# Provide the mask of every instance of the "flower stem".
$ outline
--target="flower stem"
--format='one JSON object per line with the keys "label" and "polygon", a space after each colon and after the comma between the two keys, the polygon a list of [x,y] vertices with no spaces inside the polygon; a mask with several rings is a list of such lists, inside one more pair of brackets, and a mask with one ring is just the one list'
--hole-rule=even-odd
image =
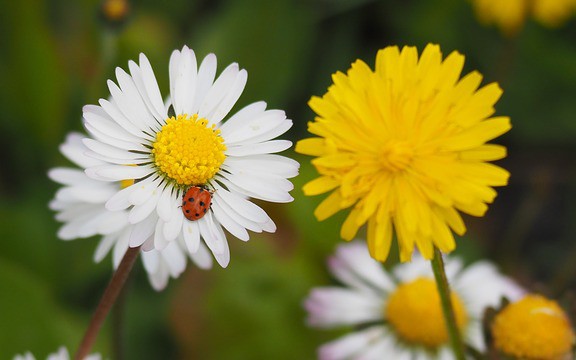
{"label": "flower stem", "polygon": [[441,302],[443,312],[452,348],[456,359],[461,360],[465,360],[465,352],[459,329],[457,324],[451,297],[451,294],[448,281],[446,275],[444,264],[440,250],[435,247],[434,250],[434,257],[431,262]]}
{"label": "flower stem", "polygon": [[76,354],[74,360],[82,360],[87,356],[91,349],[103,324],[103,323],[119,295],[128,277],[138,255],[140,251],[139,247],[135,248],[128,248],[117,269],[114,273],[95,311],[90,324],[87,330]]}

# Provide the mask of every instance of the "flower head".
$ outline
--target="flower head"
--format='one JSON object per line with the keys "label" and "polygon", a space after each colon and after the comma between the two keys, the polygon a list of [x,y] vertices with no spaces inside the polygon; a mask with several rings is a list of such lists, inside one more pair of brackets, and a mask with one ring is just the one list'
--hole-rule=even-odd
{"label": "flower head", "polygon": [[528,295],[522,299],[505,307],[502,311],[497,314],[492,323],[491,328],[496,348],[509,356],[524,359],[556,359],[573,358],[572,347],[575,342],[575,335],[567,315],[556,302],[537,295]]}
{"label": "flower head", "polygon": [[[85,126],[95,139],[84,140],[90,155],[106,163],[89,167],[86,173],[94,179],[113,182],[134,180],[134,184],[116,192],[106,203],[106,208],[112,211],[127,211],[128,222],[136,226],[127,243],[132,247],[142,245],[149,248],[163,249],[175,240],[184,243],[190,253],[197,253],[202,238],[221,266],[227,266],[230,255],[224,229],[244,242],[250,238],[247,229],[256,232],[275,232],[276,226],[265,211],[252,202],[250,198],[274,202],[291,202],[289,192],[294,187],[288,179],[297,175],[299,164],[293,160],[274,154],[291,147],[290,140],[272,140],[287,131],[293,124],[281,110],[266,110],[265,102],[257,102],[247,106],[224,121],[244,89],[248,74],[234,63],[228,66],[215,81],[216,58],[213,54],[207,55],[198,67],[195,52],[185,46],[182,50],[173,52],[169,63],[170,99],[164,104],[152,69],[146,57],[141,53],[139,63],[129,62],[130,74],[119,68],[115,71],[118,84],[108,81],[111,101],[100,99],[99,106],[91,105],[84,107]],[[201,204],[194,199],[185,199],[191,203],[185,207],[183,197],[193,186],[209,192],[211,204]],[[182,212],[192,205],[207,212],[192,219],[186,218]]]}
{"label": "flower head", "polygon": [[494,106],[502,92],[496,83],[479,88],[483,76],[474,71],[459,80],[465,57],[454,51],[444,61],[438,45],[428,45],[419,58],[414,47],[388,47],[378,52],[374,71],[358,59],[345,74],[339,72],[333,75],[334,83],[323,97],[313,97],[309,104],[318,116],[307,128],[317,137],[298,141],[295,151],[316,157],[312,162],[321,176],[303,186],[304,193],[310,196],[333,191],[316,209],[315,214],[320,221],[343,209],[352,208],[341,229],[341,236],[348,241],[354,237],[361,226],[367,223],[367,237],[370,253],[378,260],[383,261],[387,258],[394,231],[399,242],[401,261],[409,261],[415,245],[427,260],[433,258],[433,245],[446,253],[456,248],[452,231],[460,235],[467,231],[459,211],[475,216],[483,216],[496,194],[493,187],[507,185],[508,172],[487,162],[505,157],[506,148],[485,143],[511,129],[508,117],[490,117],[494,112]]}
{"label": "flower head", "polygon": [[[312,326],[326,328],[342,326],[358,326],[364,328],[322,346],[319,350],[320,358],[325,360],[346,359],[417,358],[450,359],[451,353],[438,293],[430,263],[418,256],[411,262],[396,266],[388,273],[381,264],[371,259],[365,244],[359,240],[338,247],[335,255],[329,259],[330,272],[346,287],[324,287],[313,289],[305,302],[305,307],[308,312],[308,323]],[[458,325],[468,343],[482,351],[485,347],[482,332],[481,321],[485,307],[498,305],[502,296],[517,299],[523,292],[515,283],[500,274],[492,264],[482,260],[464,269],[459,258],[446,258],[447,276],[452,285],[452,298]]]}
{"label": "flower head", "polygon": [[[79,133],[70,133],[60,148],[61,153],[78,167],[73,168],[69,167],[60,167],[51,169],[48,174],[51,179],[63,185],[56,193],[55,197],[50,203],[49,207],[57,212],[56,219],[64,223],[57,233],[62,240],[70,240],[98,235],[102,236],[94,255],[94,261],[99,262],[112,250],[113,256],[113,267],[117,268],[129,245],[129,240],[135,228],[128,220],[129,214],[127,210],[112,212],[105,208],[106,201],[120,189],[131,185],[134,181],[114,182],[107,182],[91,179],[83,172],[86,167],[104,165],[103,161],[85,155],[88,150],[81,140],[86,137]],[[184,244],[179,242],[174,242],[161,250],[149,249],[141,254],[150,282],[155,290],[161,290],[166,286],[170,277],[178,277],[184,270],[186,266],[186,253],[199,266],[203,268],[210,268],[212,264],[212,259],[206,246],[201,244],[196,252],[192,253],[188,252]]]}
{"label": "flower head", "polygon": [[[65,347],[60,347],[57,353],[53,353],[48,355],[47,360],[70,360],[70,355]],[[29,352],[24,353],[26,354],[20,355],[16,355],[12,360],[35,360],[36,358]],[[85,357],[84,360],[101,360],[101,354],[92,354]]]}
{"label": "flower head", "polygon": [[486,24],[495,24],[501,29],[503,33],[509,36],[515,35],[522,27],[528,16],[532,15],[537,21],[546,26],[551,27],[555,27],[559,26],[567,20],[576,10],[576,0],[508,0],[504,1],[496,0],[473,0],[473,5],[480,21]]}

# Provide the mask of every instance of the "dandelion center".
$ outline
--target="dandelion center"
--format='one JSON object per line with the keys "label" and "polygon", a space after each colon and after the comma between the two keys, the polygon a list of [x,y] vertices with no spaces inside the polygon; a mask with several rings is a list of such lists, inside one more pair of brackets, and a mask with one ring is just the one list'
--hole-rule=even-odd
{"label": "dandelion center", "polygon": [[569,352],[574,342],[574,335],[567,316],[557,303],[537,295],[530,295],[517,302],[509,305],[498,314],[492,324],[492,331],[496,347],[508,355],[519,358],[532,359],[553,359],[560,358]]}
{"label": "dandelion center", "polygon": [[224,140],[220,135],[220,130],[216,129],[214,125],[208,127],[208,120],[201,118],[196,114],[191,116],[185,114],[167,119],[166,123],[156,135],[156,139],[153,145],[152,154],[155,165],[164,176],[180,185],[188,186],[205,184],[209,180],[217,173],[226,157]]}
{"label": "dandelion center", "polygon": [[413,158],[414,154],[414,150],[412,146],[405,141],[391,140],[384,146],[380,153],[380,162],[385,169],[389,171],[394,172],[400,171],[406,168],[411,162]]}
{"label": "dandelion center", "polygon": [[[436,284],[432,279],[424,278],[419,278],[413,281],[401,285],[392,293],[384,310],[384,316],[401,339],[408,343],[424,346],[432,349],[444,344],[448,343],[448,336]],[[466,311],[460,298],[453,291],[451,296],[457,323],[460,330],[464,330],[467,320]]]}

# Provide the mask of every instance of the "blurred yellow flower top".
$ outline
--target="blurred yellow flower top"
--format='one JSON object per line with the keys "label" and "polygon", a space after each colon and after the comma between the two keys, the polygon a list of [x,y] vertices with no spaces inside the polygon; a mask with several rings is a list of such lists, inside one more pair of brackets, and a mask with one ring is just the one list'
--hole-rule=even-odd
{"label": "blurred yellow flower top", "polygon": [[547,299],[539,295],[529,295],[521,300],[508,305],[500,312],[496,316],[491,326],[496,348],[509,356],[525,359],[574,359],[569,355],[575,339],[574,334],[567,316],[563,310],[555,301]]}
{"label": "blurred yellow flower top", "polygon": [[556,27],[561,25],[571,16],[576,12],[576,0],[473,0],[473,5],[480,21],[486,24],[496,24],[506,35],[511,36],[515,35],[522,27],[528,16],[533,16],[537,21],[546,26],[551,27]]}
{"label": "blurred yellow flower top", "polygon": [[490,117],[494,112],[494,105],[503,92],[495,82],[479,89],[483,77],[475,71],[459,79],[464,63],[464,56],[454,51],[444,61],[439,46],[428,44],[419,58],[416,48],[391,46],[377,52],[375,72],[364,61],[356,60],[346,74],[339,72],[333,75],[333,83],[323,97],[313,97],[308,103],[318,116],[308,124],[309,132],[318,136],[299,141],[295,151],[316,157],[312,162],[321,176],[305,185],[303,189],[306,195],[315,195],[333,191],[315,210],[316,218],[323,220],[343,209],[353,207],[341,229],[341,236],[347,240],[353,239],[360,227],[367,223],[367,240],[371,256],[381,262],[387,259],[394,232],[398,240],[401,261],[409,261],[416,245],[425,258],[432,259],[434,246],[447,253],[456,248],[452,231],[462,236],[467,229],[458,211],[482,217],[497,194],[492,187],[507,185],[508,171],[486,162],[504,158],[507,150],[502,146],[485,143],[510,130],[509,117]]}

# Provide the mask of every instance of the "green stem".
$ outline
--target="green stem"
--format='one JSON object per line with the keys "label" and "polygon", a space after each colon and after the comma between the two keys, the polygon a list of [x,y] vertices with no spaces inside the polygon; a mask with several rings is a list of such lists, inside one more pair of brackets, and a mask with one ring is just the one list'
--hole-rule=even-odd
{"label": "green stem", "polygon": [[449,336],[452,349],[457,360],[465,360],[465,352],[459,329],[457,324],[451,297],[451,293],[444,266],[442,255],[439,249],[435,247],[434,250],[434,257],[431,262],[441,301],[442,308]]}
{"label": "green stem", "polygon": [[128,248],[121,262],[112,277],[94,313],[90,324],[87,330],[76,354],[74,360],[82,360],[88,355],[107,316],[118,297],[127,279],[140,251],[140,247],[135,248]]}

